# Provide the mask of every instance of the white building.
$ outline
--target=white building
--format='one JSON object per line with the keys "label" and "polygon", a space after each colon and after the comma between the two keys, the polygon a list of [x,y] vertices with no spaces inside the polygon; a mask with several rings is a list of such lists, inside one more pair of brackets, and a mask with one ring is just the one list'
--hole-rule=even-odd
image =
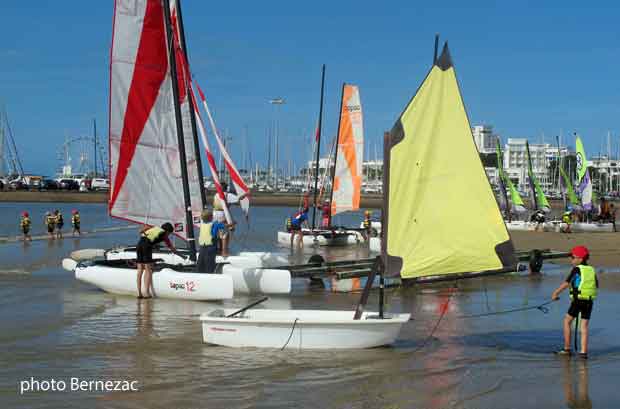
{"label": "white building", "polygon": [[[529,189],[527,176],[528,172],[528,166],[526,148],[527,138],[508,138],[507,142],[504,147],[503,158],[503,163],[506,173],[511,180],[516,183],[519,190],[524,192]],[[569,154],[567,147],[560,147],[544,143],[546,144],[529,144],[530,156],[534,174],[544,190],[551,190],[557,182],[557,177],[549,174],[550,163],[558,157],[558,150],[563,157]]]}
{"label": "white building", "polygon": [[481,153],[492,153],[496,151],[496,141],[498,140],[499,136],[493,133],[493,126],[489,125],[477,125],[472,128],[472,132],[477,149]]}
{"label": "white building", "polygon": [[620,191],[620,161],[616,159],[610,158],[606,155],[601,156],[588,159],[588,166],[596,169],[599,176],[598,180],[596,179],[593,180],[595,186],[599,192],[605,192]]}

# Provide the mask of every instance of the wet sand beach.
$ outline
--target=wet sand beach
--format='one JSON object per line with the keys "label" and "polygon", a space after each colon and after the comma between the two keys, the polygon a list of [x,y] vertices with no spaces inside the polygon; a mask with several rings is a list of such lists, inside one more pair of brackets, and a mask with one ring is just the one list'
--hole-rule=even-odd
{"label": "wet sand beach", "polygon": [[[568,252],[573,247],[577,245],[584,245],[590,250],[591,254],[590,264],[595,265],[601,265],[609,267],[617,267],[616,271],[620,271],[620,233],[573,233],[569,234],[553,232],[510,231],[510,234],[516,249],[520,250],[543,249],[549,249]],[[569,258],[555,259],[552,263],[563,264],[569,264]]]}
{"label": "wet sand beach", "polygon": [[[347,408],[502,409],[525,408],[614,408],[620,406],[617,390],[617,374],[620,362],[620,331],[615,323],[620,319],[620,274],[601,268],[601,288],[590,325],[590,358],[586,361],[556,357],[553,353],[562,343],[561,322],[569,303],[565,294],[544,313],[534,307],[549,301],[552,292],[566,277],[568,266],[545,263],[542,275],[514,274],[386,290],[386,311],[412,313],[394,346],[357,351],[319,351],[235,349],[205,345],[198,316],[215,308],[238,308],[257,298],[239,295],[235,299],[214,303],[159,299],[145,300],[108,294],[77,280],[60,266],[62,258],[78,248],[105,248],[120,244],[136,244],[137,231],[123,229],[71,238],[7,243],[0,246],[0,405],[4,408],[249,408]],[[288,251],[275,245],[275,234],[292,208],[266,207],[253,209],[251,225],[241,223],[235,235],[234,249]],[[310,287],[304,280],[295,280],[291,296],[271,298],[258,308],[293,309],[354,309],[360,294],[338,294]],[[614,234],[575,234],[569,237],[554,233],[521,232],[513,235],[517,249],[536,247],[564,250],[576,243],[592,246],[593,261],[616,261],[614,257],[597,259],[596,253],[611,253],[618,240]],[[136,382],[137,392],[88,390],[57,392],[19,389],[31,380],[63,380],[70,389],[72,378],[80,381],[115,380]],[[125,225],[107,217],[105,204],[80,207],[85,227],[101,229]],[[307,248],[290,259],[301,263],[317,252],[334,259],[367,258],[367,251],[360,247],[332,250]],[[24,206],[0,204],[0,224],[16,230],[15,219]],[[30,205],[28,209],[38,217],[50,206]],[[360,213],[339,220],[344,224],[359,223]],[[368,303],[371,310],[377,307],[378,293],[372,292]],[[70,208],[55,203],[65,214]],[[501,312],[525,308],[512,313]]]}

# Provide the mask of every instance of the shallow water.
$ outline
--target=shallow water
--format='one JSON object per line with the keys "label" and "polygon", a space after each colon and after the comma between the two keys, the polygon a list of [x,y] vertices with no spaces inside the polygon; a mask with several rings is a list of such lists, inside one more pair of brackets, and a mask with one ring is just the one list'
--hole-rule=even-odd
{"label": "shallow water", "polygon": [[[620,278],[614,273],[600,273],[602,288],[592,316],[590,359],[586,362],[554,356],[551,352],[561,345],[561,321],[568,304],[566,295],[545,314],[536,309],[501,315],[471,318],[465,316],[536,305],[545,302],[566,273],[566,268],[547,264],[542,277],[515,275],[387,290],[387,309],[396,312],[411,312],[414,319],[405,325],[395,346],[359,351],[315,351],[232,349],[203,345],[198,314],[216,307],[245,305],[251,298],[239,297],[224,303],[205,303],[164,300],[143,300],[106,294],[78,281],[60,267],[60,260],[74,249],[135,243],[136,230],[124,230],[110,233],[97,233],[77,239],[0,244],[0,407],[54,408],[58,407],[169,408],[542,408],[612,408],[620,406],[616,383],[620,365],[619,300]],[[258,250],[277,250],[274,234],[292,208],[254,208],[251,229],[242,221],[235,235],[237,249]],[[305,282],[297,282],[291,297],[273,297],[262,307],[279,308],[352,309],[358,299],[358,294],[334,294],[308,288]],[[20,396],[20,381],[64,380],[69,390],[71,377],[87,380],[136,380],[139,392],[27,392]],[[105,216],[105,205],[80,205],[84,228],[124,225]],[[2,204],[0,226],[12,226],[24,205]],[[368,256],[363,247],[329,251],[328,258],[359,258]],[[360,214],[344,217],[337,222],[352,225],[360,223]],[[304,254],[291,257],[304,262],[316,249],[307,248]],[[30,211],[53,208],[57,205],[30,205]],[[370,306],[377,304],[377,294],[371,294]],[[0,236],[16,233],[2,230]]]}

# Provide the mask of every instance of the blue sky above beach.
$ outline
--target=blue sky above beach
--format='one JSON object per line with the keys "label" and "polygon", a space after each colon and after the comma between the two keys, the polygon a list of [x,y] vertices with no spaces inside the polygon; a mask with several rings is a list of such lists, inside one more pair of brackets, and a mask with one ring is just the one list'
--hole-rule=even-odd
{"label": "blue sky above beach", "polygon": [[[620,52],[618,21],[620,6],[614,2],[597,2],[595,7],[582,2],[413,2],[409,1],[373,2],[209,2],[184,0],[183,9],[192,70],[207,95],[219,126],[233,136],[233,155],[243,167],[242,144],[246,130],[251,160],[264,166],[267,159],[267,132],[277,114],[268,99],[282,96],[286,101],[280,112],[280,163],[291,157],[298,165],[310,159],[309,139],[317,122],[321,63],[327,65],[323,136],[330,138],[336,133],[338,102],[342,81],[359,85],[365,117],[365,131],[370,158],[380,149],[383,130],[389,130],[431,66],[434,33],[449,41],[471,124],[492,123],[505,141],[506,137],[528,137],[532,142],[553,141],[561,131],[570,146],[575,144],[568,136],[576,131],[583,135],[589,156],[597,155],[610,130],[615,152],[620,142]],[[56,152],[66,137],[92,134],[92,118],[97,118],[99,134],[105,139],[107,132],[109,54],[113,1],[81,2],[70,0],[62,3],[48,2],[3,4],[0,52],[0,103],[6,107],[26,171],[52,175],[57,165]]]}

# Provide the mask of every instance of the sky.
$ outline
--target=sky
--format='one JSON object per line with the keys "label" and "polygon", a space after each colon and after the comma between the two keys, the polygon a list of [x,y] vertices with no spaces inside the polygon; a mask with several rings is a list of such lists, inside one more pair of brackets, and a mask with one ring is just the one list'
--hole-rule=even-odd
{"label": "sky", "polygon": [[[620,29],[618,25],[620,3],[600,0],[595,6],[575,1],[525,1],[515,2],[469,1],[417,2],[396,0],[380,2],[328,1],[297,2],[274,0],[270,1],[210,2],[199,0],[184,0],[182,4],[191,70],[205,92],[219,127],[232,137],[231,153],[240,167],[257,162],[264,167],[267,161],[268,132],[277,118],[280,130],[279,147],[280,166],[288,166],[288,160],[299,165],[311,159],[311,135],[318,119],[321,65],[327,65],[323,131],[326,141],[336,134],[341,86],[343,82],[359,85],[364,114],[366,152],[370,158],[381,154],[383,132],[391,128],[431,66],[435,32],[448,41],[471,124],[491,123],[502,137],[528,137],[532,142],[553,141],[560,132],[571,146],[575,144],[569,136],[576,131],[582,135],[588,155],[598,154],[610,131],[614,153],[620,144]],[[6,108],[25,172],[53,175],[59,165],[57,154],[66,138],[92,135],[92,121],[96,118],[99,137],[107,144],[109,65],[113,0],[67,1],[2,2],[0,33],[0,108]],[[277,112],[268,99],[282,97],[286,102]]]}

